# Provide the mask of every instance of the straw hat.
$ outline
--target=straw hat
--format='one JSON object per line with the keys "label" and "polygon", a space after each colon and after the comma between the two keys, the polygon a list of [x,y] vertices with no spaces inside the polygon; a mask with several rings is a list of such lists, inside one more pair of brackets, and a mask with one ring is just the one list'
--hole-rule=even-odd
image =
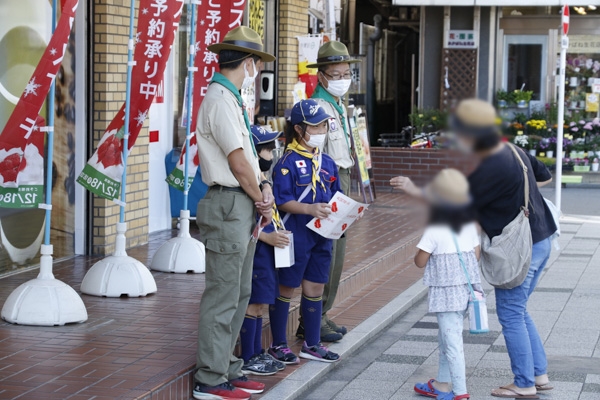
{"label": "straw hat", "polygon": [[360,60],[351,58],[347,48],[344,44],[338,41],[330,41],[323,44],[319,49],[316,63],[309,64],[306,68],[317,68],[324,65],[344,63],[357,63],[362,61]]}
{"label": "straw hat", "polygon": [[222,42],[208,46],[208,50],[218,54],[221,50],[233,50],[248,53],[259,56],[263,62],[270,62],[275,60],[275,56],[272,55],[263,51],[263,44],[260,36],[257,32],[250,28],[245,26],[240,26],[229,31],[225,36]]}
{"label": "straw hat", "polygon": [[475,99],[467,99],[460,102],[450,120],[451,127],[457,134],[461,134],[473,136],[479,136],[494,133],[500,133],[497,121],[497,115],[496,110],[492,104],[486,101]]}
{"label": "straw hat", "polygon": [[454,206],[459,207],[468,205],[471,201],[469,188],[469,184],[465,176],[459,171],[455,169],[444,169],[435,176],[432,182],[427,185],[424,190],[424,197],[431,203],[438,205]]}

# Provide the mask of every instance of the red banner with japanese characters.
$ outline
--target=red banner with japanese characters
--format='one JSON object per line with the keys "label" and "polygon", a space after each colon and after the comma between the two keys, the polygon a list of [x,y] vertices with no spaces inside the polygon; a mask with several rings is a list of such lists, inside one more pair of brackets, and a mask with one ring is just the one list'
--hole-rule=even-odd
{"label": "red banner with japanese characters", "polygon": [[[188,164],[188,187],[192,184],[199,164],[198,153],[195,131],[197,114],[209,84],[215,73],[219,71],[217,55],[208,50],[208,46],[221,42],[226,34],[232,29],[241,25],[246,0],[207,0],[198,6],[198,15],[196,27],[196,36],[194,65],[197,69],[194,75],[193,84],[192,112],[190,130],[192,134],[190,141]],[[167,178],[167,182],[172,186],[180,190],[184,191],[184,173],[185,149],[183,149],[179,160],[175,168]]]}
{"label": "red banner with japanese characters", "polygon": [[[132,148],[147,117],[149,108],[158,91],[170,53],[176,32],[178,28],[184,0],[140,0],[139,7],[137,31],[135,38],[134,65],[132,70],[128,151]],[[125,103],[107,128],[95,152],[88,162],[76,181],[93,193],[101,197],[113,200],[119,196],[120,192],[123,169],[122,149],[125,132]]]}
{"label": "red banner with japanese characters", "polygon": [[55,30],[32,76],[20,97],[0,136],[0,207],[13,208],[22,208],[35,207],[44,201],[43,191],[44,185],[44,119],[39,115],[65,54],[79,0],[61,0],[62,13]]}

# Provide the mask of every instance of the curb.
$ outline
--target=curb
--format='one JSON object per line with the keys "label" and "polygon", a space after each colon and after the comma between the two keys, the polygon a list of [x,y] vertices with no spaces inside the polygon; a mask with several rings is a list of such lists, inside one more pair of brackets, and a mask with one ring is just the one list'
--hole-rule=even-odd
{"label": "curb", "polygon": [[[332,344],[329,348],[343,357],[347,357],[356,351],[371,338],[390,325],[401,315],[427,294],[427,287],[423,286],[422,278],[391,301],[370,317],[346,334],[342,342]],[[293,400],[298,398],[320,380],[326,373],[335,368],[337,363],[324,363],[310,360],[276,385],[263,396],[260,400]]]}

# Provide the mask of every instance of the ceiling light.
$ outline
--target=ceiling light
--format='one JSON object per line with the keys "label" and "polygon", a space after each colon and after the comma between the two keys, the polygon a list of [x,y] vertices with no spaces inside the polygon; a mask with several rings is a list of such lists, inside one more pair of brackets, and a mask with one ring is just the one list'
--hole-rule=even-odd
{"label": "ceiling light", "polygon": [[598,8],[594,5],[589,5],[588,8],[590,10],[594,11]]}

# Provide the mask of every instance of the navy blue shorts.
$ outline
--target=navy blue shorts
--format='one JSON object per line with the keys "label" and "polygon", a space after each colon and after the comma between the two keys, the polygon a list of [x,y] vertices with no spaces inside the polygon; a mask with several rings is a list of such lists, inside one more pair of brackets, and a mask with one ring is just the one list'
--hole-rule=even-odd
{"label": "navy blue shorts", "polygon": [[273,247],[265,243],[258,241],[256,249],[254,259],[252,278],[252,290],[249,304],[274,304],[275,300],[279,295],[277,273],[275,268],[274,253]]}
{"label": "navy blue shorts", "polygon": [[332,246],[333,240],[325,238],[305,228],[304,227],[303,232],[294,231],[294,240],[295,264],[288,268],[282,268],[278,269],[279,283],[285,286],[296,288],[301,286],[302,280],[306,280],[311,282],[324,284],[328,282],[330,265],[332,257]]}

